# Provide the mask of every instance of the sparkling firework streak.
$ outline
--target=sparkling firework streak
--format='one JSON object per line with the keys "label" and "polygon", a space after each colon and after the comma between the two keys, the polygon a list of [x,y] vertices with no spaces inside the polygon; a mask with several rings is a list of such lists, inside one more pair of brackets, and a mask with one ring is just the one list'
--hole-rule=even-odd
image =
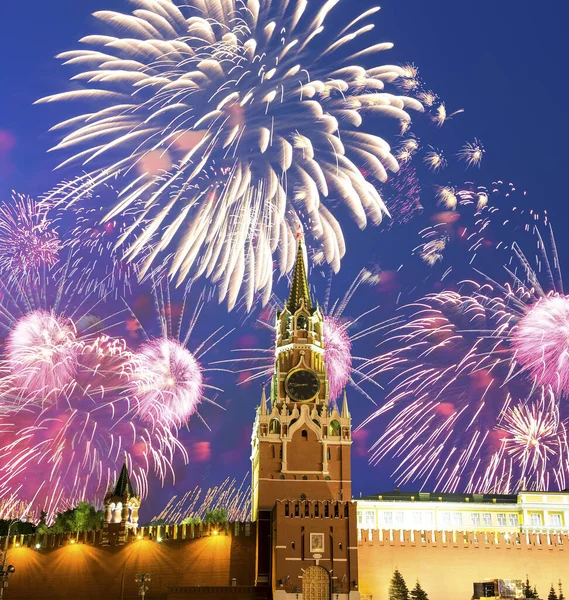
{"label": "sparkling firework streak", "polygon": [[328,16],[337,1],[318,2],[317,12],[304,0],[228,0],[220,4],[196,0],[182,5],[172,0],[135,0],[138,8],[132,15],[106,11],[94,13],[97,18],[119,31],[116,36],[91,35],[80,40],[92,49],[65,52],[59,57],[69,64],[87,69],[73,78],[84,83],[83,89],[52,95],[39,102],[94,100],[100,108],[58,124],[56,130],[71,130],[55,148],[76,152],[62,164],[79,163],[92,169],[62,200],[69,204],[77,202],[94,187],[114,178],[123,181],[119,202],[105,217],[111,221],[140,198],[144,200],[142,215],[122,237],[132,258],[149,245],[153,248],[147,267],[173,245],[177,248],[170,264],[170,275],[180,278],[205,276],[218,285],[219,295],[233,307],[243,286],[249,307],[260,290],[268,301],[273,277],[273,254],[277,253],[281,274],[293,267],[296,229],[300,223],[337,272],[345,247],[340,224],[324,202],[329,196],[346,204],[359,227],[380,222],[387,209],[375,187],[366,181],[359,168],[364,168],[382,182],[399,167],[386,141],[362,128],[374,116],[398,122],[411,121],[407,109],[423,110],[419,100],[386,92],[385,87],[406,74],[404,68],[384,64],[366,69],[357,65],[360,59],[373,60],[373,56],[392,47],[391,43],[364,44],[363,37],[375,28],[368,20],[379,8],[368,9],[318,49],[328,31]]}
{"label": "sparkling firework streak", "polygon": [[0,417],[0,500],[8,504],[24,502],[36,518],[45,509],[49,521],[58,512],[82,500],[96,501],[116,478],[124,455],[141,496],[147,495],[149,474],[155,473],[162,482],[174,476],[173,461],[177,454],[187,462],[187,454],[177,439],[177,430],[160,422],[139,418],[138,400],[131,392],[131,377],[137,363],[123,340],[111,338],[103,331],[120,319],[114,313],[101,321],[93,315],[101,301],[93,305],[88,299],[78,302],[73,293],[73,280],[51,281],[49,273],[42,288],[5,289],[1,301],[0,322],[9,339],[2,354],[0,388],[2,413]]}
{"label": "sparkling firework streak", "polygon": [[433,172],[437,172],[447,167],[448,163],[441,150],[436,149],[431,147],[429,151],[425,153],[423,161]]}
{"label": "sparkling firework streak", "polygon": [[[347,386],[351,386],[375,404],[373,397],[365,390],[368,386],[380,388],[379,384],[362,369],[362,365],[369,361],[365,358],[354,354],[353,347],[360,340],[377,332],[381,325],[375,323],[361,328],[363,323],[378,307],[373,308],[355,317],[348,317],[346,313],[348,305],[361,286],[373,286],[380,282],[381,274],[363,268],[350,285],[344,296],[331,301],[331,290],[332,278],[329,277],[325,300],[321,308],[324,316],[323,336],[324,340],[324,359],[329,382],[329,401],[334,404]],[[269,350],[258,348],[235,351],[251,354],[247,357],[222,361],[218,364],[236,363],[239,367],[236,372],[251,374],[241,382],[245,384],[258,379],[269,381],[274,372],[274,347]],[[269,305],[256,322],[273,333],[276,315],[282,308],[278,299],[274,295]]]}
{"label": "sparkling firework streak", "polygon": [[466,163],[467,167],[475,166],[480,167],[480,166],[485,150],[481,143],[476,139],[472,142],[466,143],[457,154],[458,158]]}
{"label": "sparkling firework streak", "polygon": [[48,207],[24,195],[14,194],[10,202],[0,204],[0,275],[7,276],[9,280],[30,276],[39,269],[53,266],[57,261],[61,245],[57,231],[48,215]]}
{"label": "sparkling firework streak", "polygon": [[[373,361],[375,369],[367,372],[376,377],[381,372],[393,372],[387,402],[366,421],[365,425],[382,415],[389,415],[390,422],[371,450],[373,463],[392,456],[399,461],[396,473],[399,483],[419,480],[438,489],[513,492],[520,488],[529,489],[566,486],[569,472],[566,438],[567,407],[562,397],[568,391],[567,364],[569,345],[566,323],[569,301],[563,290],[554,238],[549,227],[550,241],[545,243],[539,225],[533,224],[530,229],[537,250],[535,270],[516,241],[510,244],[512,257],[506,267],[507,282],[501,283],[478,271],[473,271],[483,280],[462,282],[460,292],[448,291],[428,295],[418,302],[404,307],[385,343],[388,350]],[[519,439],[523,428],[540,434],[540,445],[528,448],[533,451],[530,457],[519,450]]]}
{"label": "sparkling firework streak", "polygon": [[163,520],[167,523],[179,524],[186,519],[204,519],[208,511],[224,507],[227,511],[228,522],[238,521],[242,522],[247,521],[251,518],[251,492],[249,482],[250,476],[246,475],[240,484],[234,479],[227,478],[222,484],[209,488],[205,493],[199,486],[188,492],[181,497],[175,496],[169,501],[164,509],[151,520],[154,521]]}

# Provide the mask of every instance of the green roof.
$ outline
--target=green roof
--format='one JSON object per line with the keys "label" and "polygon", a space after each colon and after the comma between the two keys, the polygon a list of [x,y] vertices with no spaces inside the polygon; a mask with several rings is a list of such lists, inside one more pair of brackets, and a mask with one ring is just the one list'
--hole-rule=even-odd
{"label": "green roof", "polygon": [[400,501],[412,502],[410,501],[430,502],[467,503],[465,502],[496,504],[517,503],[518,495],[492,494],[472,494],[425,492],[409,492],[396,490],[378,494],[365,496],[359,498],[356,500],[371,501],[383,501],[387,502]]}
{"label": "green roof", "polygon": [[113,492],[113,496],[120,497],[127,495],[131,496],[135,496],[136,494],[130,480],[126,464],[126,462],[124,462],[121,471],[115,485]]}

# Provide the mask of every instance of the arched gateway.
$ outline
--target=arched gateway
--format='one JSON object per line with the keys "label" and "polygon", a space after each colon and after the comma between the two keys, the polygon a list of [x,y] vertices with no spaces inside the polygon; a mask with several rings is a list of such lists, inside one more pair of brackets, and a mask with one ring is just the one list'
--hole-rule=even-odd
{"label": "arched gateway", "polygon": [[303,573],[302,588],[302,596],[303,600],[330,600],[330,576],[327,570],[319,566],[311,566]]}

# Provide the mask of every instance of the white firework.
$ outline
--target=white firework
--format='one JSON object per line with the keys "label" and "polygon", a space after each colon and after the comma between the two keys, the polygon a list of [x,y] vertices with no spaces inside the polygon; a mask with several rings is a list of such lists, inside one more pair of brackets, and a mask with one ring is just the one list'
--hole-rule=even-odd
{"label": "white firework", "polygon": [[66,120],[53,129],[67,132],[56,148],[72,152],[67,161],[91,170],[62,199],[67,204],[80,201],[91,189],[112,179],[120,188],[119,200],[105,218],[111,219],[144,198],[140,218],[121,236],[132,258],[148,246],[152,249],[146,266],[168,257],[170,275],[181,280],[205,276],[217,285],[220,297],[232,307],[243,289],[249,308],[257,291],[268,301],[272,284],[274,254],[282,275],[292,268],[296,251],[295,232],[300,225],[336,272],[345,251],[343,232],[329,201],[345,203],[359,228],[379,223],[388,211],[377,189],[363,177],[363,170],[382,183],[399,167],[385,139],[365,131],[371,117],[385,117],[398,123],[410,123],[408,109],[423,110],[420,101],[385,90],[392,82],[410,76],[404,67],[381,64],[367,69],[359,65],[360,58],[369,63],[374,55],[392,47],[391,42],[368,45],[361,39],[375,28],[368,20],[379,8],[368,9],[331,38],[327,37],[327,17],[339,0],[308,2],[304,0],[190,0],[182,4],[173,0],[132,0],[136,8],[131,15],[102,10],[94,15],[118,32],[114,35],[90,35],[81,40],[89,48],[60,54],[65,63],[83,69],[73,78],[82,88],[50,96],[39,102],[92,100],[98,107]]}

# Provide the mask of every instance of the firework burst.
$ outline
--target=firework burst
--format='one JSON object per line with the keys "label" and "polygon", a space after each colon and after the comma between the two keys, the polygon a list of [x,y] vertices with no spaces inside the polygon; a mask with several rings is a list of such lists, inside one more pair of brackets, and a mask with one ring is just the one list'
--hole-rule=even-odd
{"label": "firework burst", "polygon": [[163,481],[174,476],[173,458],[180,455],[186,462],[188,457],[176,436],[177,430],[171,425],[139,418],[139,399],[132,393],[131,382],[137,362],[123,340],[110,337],[106,331],[124,320],[117,314],[109,314],[102,320],[95,316],[101,304],[73,296],[74,282],[48,272],[38,286],[6,289],[1,299],[0,323],[7,334],[1,364],[0,395],[0,449],[3,459],[0,469],[0,498],[7,503],[24,502],[36,517],[44,509],[50,519],[58,512],[82,500],[95,501],[117,477],[117,468],[125,455],[140,494],[147,495],[149,474],[154,473]]}
{"label": "firework burst", "polygon": [[384,90],[405,72],[400,66],[380,65],[367,69],[356,65],[360,58],[368,59],[393,46],[389,43],[363,44],[363,38],[375,27],[368,19],[379,9],[366,10],[318,50],[314,44],[322,43],[329,13],[337,2],[322,2],[316,13],[302,0],[281,3],[231,0],[220,4],[198,1],[182,4],[169,0],[136,0],[141,9],[130,15],[103,10],[94,16],[120,32],[115,36],[90,35],[81,41],[94,49],[65,52],[60,57],[68,64],[86,68],[73,79],[85,82],[85,88],[44,98],[42,102],[87,100],[98,102],[99,110],[60,123],[55,129],[71,131],[56,148],[77,152],[66,162],[80,163],[92,169],[62,200],[67,203],[79,202],[92,188],[118,176],[121,197],[105,219],[113,219],[140,198],[145,198],[141,216],[122,237],[130,241],[129,256],[134,257],[150,243],[153,249],[147,265],[173,245],[177,247],[169,269],[173,277],[206,276],[219,285],[219,294],[233,306],[243,284],[251,306],[255,291],[270,292],[275,251],[282,274],[293,268],[296,228],[301,222],[317,246],[325,248],[327,261],[337,269],[345,247],[340,225],[324,201],[330,196],[346,204],[360,227],[380,222],[387,209],[374,186],[366,182],[358,167],[364,167],[382,182],[399,167],[385,140],[362,130],[370,117],[386,117],[397,122],[410,120],[407,109],[422,110],[419,101]]}
{"label": "firework burst", "polygon": [[14,194],[10,202],[0,205],[0,274],[5,275],[11,280],[15,278],[28,277],[39,269],[52,267],[57,261],[61,245],[57,231],[48,214],[48,207],[24,195]]}
{"label": "firework burst", "polygon": [[[563,394],[567,392],[566,358],[569,351],[566,332],[567,299],[563,292],[555,244],[549,225],[550,243],[543,240],[540,227],[534,222],[526,230],[537,249],[535,270],[517,242],[502,243],[509,251],[510,258],[505,268],[506,280],[503,284],[477,270],[472,273],[483,282],[469,281],[461,283],[459,292],[450,290],[428,295],[416,303],[404,307],[385,343],[388,349],[373,361],[376,369],[369,374],[393,373],[387,402],[366,421],[389,414],[390,422],[372,449],[372,461],[377,462],[390,456],[400,461],[396,473],[400,483],[416,480],[450,491],[459,489],[510,492],[522,487],[534,489],[546,484],[564,487],[569,471],[567,460]],[[519,438],[514,431],[516,425],[521,432],[522,423],[527,431],[539,433],[544,445],[534,445],[533,459],[515,451]],[[477,252],[481,244],[474,243],[468,254]],[[542,421],[537,406],[546,406]],[[496,263],[495,250],[488,261]],[[546,412],[555,422],[545,419]]]}
{"label": "firework burst", "polygon": [[457,154],[458,158],[466,163],[467,167],[475,166],[480,167],[485,151],[484,147],[479,140],[475,139],[473,142],[469,142],[464,145]]}
{"label": "firework burst", "polygon": [[188,307],[191,287],[187,286],[183,291],[178,302],[173,299],[169,286],[159,284],[154,286],[153,300],[155,305],[159,335],[155,337],[149,334],[142,328],[135,312],[131,310],[134,322],[141,330],[146,339],[138,348],[135,356],[133,373],[131,379],[131,389],[138,402],[138,414],[142,420],[161,423],[163,427],[179,428],[187,423],[193,414],[199,415],[198,408],[203,401],[219,406],[216,402],[205,395],[207,391],[220,392],[219,388],[206,383],[206,373],[219,369],[204,366],[201,361],[206,354],[224,340],[232,331],[223,333],[221,326],[199,343],[195,343],[194,332],[204,305],[204,294],[200,296],[195,304],[193,312],[188,314]]}

